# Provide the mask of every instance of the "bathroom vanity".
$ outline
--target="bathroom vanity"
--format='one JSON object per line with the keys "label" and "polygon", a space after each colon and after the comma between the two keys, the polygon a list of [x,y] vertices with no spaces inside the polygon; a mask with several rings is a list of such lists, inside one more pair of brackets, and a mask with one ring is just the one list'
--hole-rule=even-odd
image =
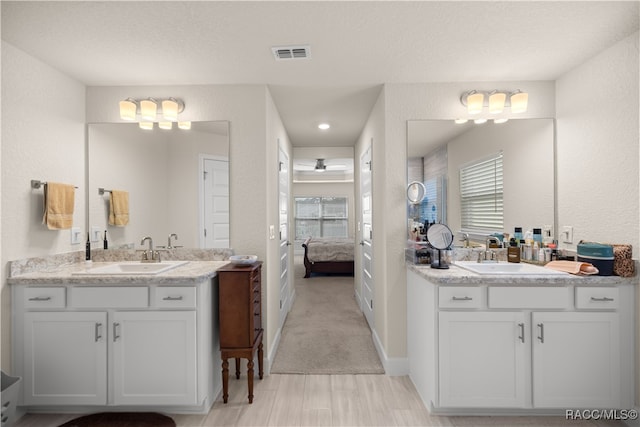
{"label": "bathroom vanity", "polygon": [[227,261],[188,261],[157,273],[140,273],[134,270],[117,273],[113,263],[76,264],[11,277],[13,309],[13,372],[24,379],[20,405],[34,411],[49,409],[79,411],[99,407],[124,407],[131,410],[162,406],[164,410],[184,412],[207,412],[221,389],[219,343],[217,332],[217,283],[216,272]]}
{"label": "bathroom vanity", "polygon": [[636,278],[592,276],[517,274],[478,274],[454,265],[447,271],[407,264],[408,353],[410,377],[428,409],[436,414],[496,414],[563,414],[566,408],[591,408],[628,409],[634,406],[634,384],[635,324],[634,309]]}

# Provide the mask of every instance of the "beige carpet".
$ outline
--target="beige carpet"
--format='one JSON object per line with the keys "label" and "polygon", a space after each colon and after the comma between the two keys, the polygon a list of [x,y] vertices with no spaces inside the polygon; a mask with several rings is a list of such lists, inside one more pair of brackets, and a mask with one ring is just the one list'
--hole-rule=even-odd
{"label": "beige carpet", "polygon": [[384,370],[373,343],[371,332],[365,319],[356,302],[354,294],[354,278],[350,276],[315,276],[305,279],[301,258],[297,257],[294,270],[296,291],[296,299],[284,325],[279,346],[270,373],[293,374],[383,374]]}

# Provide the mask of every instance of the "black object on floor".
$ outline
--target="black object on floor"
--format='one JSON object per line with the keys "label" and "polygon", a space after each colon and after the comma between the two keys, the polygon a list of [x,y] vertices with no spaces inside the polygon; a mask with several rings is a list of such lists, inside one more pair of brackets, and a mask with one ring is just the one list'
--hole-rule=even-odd
{"label": "black object on floor", "polygon": [[174,420],[167,416],[158,413],[142,412],[115,412],[111,413],[98,413],[79,417],[65,423],[58,427],[176,427]]}

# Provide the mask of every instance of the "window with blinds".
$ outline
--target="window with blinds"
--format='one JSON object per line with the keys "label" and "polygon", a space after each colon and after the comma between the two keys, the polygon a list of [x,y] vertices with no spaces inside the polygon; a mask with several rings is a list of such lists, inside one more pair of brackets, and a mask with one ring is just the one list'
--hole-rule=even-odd
{"label": "window with blinds", "polygon": [[493,156],[473,163],[460,169],[461,222],[461,228],[465,231],[493,232],[502,231],[504,227],[503,190],[503,153],[499,152]]}

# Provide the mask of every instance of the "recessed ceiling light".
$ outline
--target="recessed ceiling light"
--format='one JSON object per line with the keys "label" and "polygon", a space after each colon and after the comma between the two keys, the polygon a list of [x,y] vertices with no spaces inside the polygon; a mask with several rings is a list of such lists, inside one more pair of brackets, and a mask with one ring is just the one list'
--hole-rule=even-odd
{"label": "recessed ceiling light", "polygon": [[318,128],[322,130],[326,130],[330,128],[330,125],[327,123],[322,123],[318,125]]}

